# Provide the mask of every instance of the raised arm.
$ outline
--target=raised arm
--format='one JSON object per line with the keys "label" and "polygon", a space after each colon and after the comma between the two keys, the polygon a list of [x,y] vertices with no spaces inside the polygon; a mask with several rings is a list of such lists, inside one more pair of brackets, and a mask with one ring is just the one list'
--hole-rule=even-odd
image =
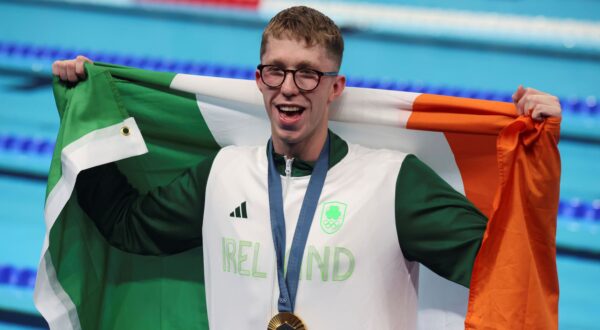
{"label": "raised arm", "polygon": [[80,173],[76,185],[77,196],[81,207],[95,223],[97,227],[110,244],[124,251],[141,254],[158,255],[177,253],[201,245],[202,229],[206,184],[214,157],[209,157],[164,187],[160,187],[142,195],[128,183],[126,178],[113,163],[90,169]]}
{"label": "raised arm", "polygon": [[482,238],[487,225],[487,218],[465,197],[456,191],[430,168],[413,155],[408,155],[404,161],[400,170],[396,184],[395,211],[397,232],[401,248],[405,257],[409,260],[419,262],[441,276],[464,286],[469,286],[473,264],[481,244]]}
{"label": "raised arm", "polygon": [[[414,156],[408,156],[402,165],[396,184],[396,221],[398,236],[403,253],[407,259],[420,262],[441,276],[467,287],[469,286],[473,264],[480,247],[487,224],[487,219],[476,207],[461,194],[457,192],[432,170]],[[540,121],[547,117],[561,117],[561,106],[557,97],[535,89],[519,86],[513,97],[518,115],[530,115],[535,121]]]}

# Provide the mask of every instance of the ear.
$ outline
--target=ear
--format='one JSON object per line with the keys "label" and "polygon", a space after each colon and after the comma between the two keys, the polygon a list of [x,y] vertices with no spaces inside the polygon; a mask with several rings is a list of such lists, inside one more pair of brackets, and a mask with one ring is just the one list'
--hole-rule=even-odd
{"label": "ear", "polygon": [[346,85],[346,79],[344,75],[339,75],[335,77],[335,81],[333,85],[332,86],[332,90],[329,96],[328,100],[330,103],[340,97]]}
{"label": "ear", "polygon": [[259,89],[260,89],[262,81],[261,80],[260,76],[260,72],[257,68],[255,71],[255,81]]}
{"label": "ear", "polygon": [[258,88],[261,93],[262,93],[265,87],[266,87],[262,81],[260,74],[260,71],[257,69],[256,68],[255,75],[255,81]]}

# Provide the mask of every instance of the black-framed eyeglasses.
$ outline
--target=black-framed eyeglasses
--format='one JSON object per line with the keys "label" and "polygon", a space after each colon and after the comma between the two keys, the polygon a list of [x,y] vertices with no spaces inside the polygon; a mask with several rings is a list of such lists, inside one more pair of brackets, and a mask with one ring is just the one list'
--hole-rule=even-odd
{"label": "black-framed eyeglasses", "polygon": [[288,72],[292,73],[293,79],[296,86],[303,91],[311,91],[317,88],[320,82],[322,76],[337,76],[339,72],[322,72],[317,70],[304,68],[295,70],[289,69],[284,69],[275,65],[261,65],[256,66],[260,73],[261,79],[265,85],[274,88],[280,87],[285,81]]}

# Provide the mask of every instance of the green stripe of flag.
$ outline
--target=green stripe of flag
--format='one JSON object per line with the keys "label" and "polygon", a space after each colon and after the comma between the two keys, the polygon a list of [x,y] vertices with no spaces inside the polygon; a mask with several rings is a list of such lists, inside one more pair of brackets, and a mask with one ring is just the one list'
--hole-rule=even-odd
{"label": "green stripe of flag", "polygon": [[[142,256],[126,253],[109,246],[79,207],[73,194],[50,230],[49,250],[59,283],[77,308],[77,316],[82,329],[208,329],[204,288],[202,250],[196,249],[173,256],[162,257]],[[144,191],[172,180],[183,171],[219,148],[201,115],[194,95],[170,90],[169,85],[175,74],[159,73],[96,63],[86,67],[89,78],[73,87],[54,81],[54,93],[61,120],[61,125],[49,175],[48,194],[54,189],[62,174],[60,152],[66,147],[91,132],[120,123],[128,117],[133,117],[141,131],[149,153],[118,162],[120,169],[139,190]],[[94,150],[89,150],[89,157],[94,157]]]}

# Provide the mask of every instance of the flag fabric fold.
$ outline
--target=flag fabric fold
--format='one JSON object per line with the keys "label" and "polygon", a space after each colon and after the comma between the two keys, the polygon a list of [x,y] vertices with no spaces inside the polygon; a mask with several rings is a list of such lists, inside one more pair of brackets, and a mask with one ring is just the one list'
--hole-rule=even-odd
{"label": "flag fabric fold", "polygon": [[[259,92],[253,81],[163,73],[97,63],[86,67],[88,78],[74,87],[55,81],[54,91],[61,124],[49,175],[45,211],[47,230],[36,283],[35,304],[53,329],[208,329],[204,286],[202,252],[199,248],[175,255],[161,257],[132,255],[109,246],[78,205],[74,188],[77,174],[87,168],[115,161],[131,183],[142,192],[167,183],[185,170],[228,144],[264,145],[270,135],[270,127]],[[444,280],[437,279],[441,286],[456,287],[445,292],[424,284],[432,273],[422,272],[421,277],[419,327],[425,329],[552,329],[558,326],[558,284],[556,266],[555,238],[560,172],[560,160],[557,147],[560,121],[554,117],[535,124],[529,117],[517,117],[512,104],[435,95],[348,87],[330,111],[330,127],[347,141],[375,148],[390,148],[417,155],[460,192],[466,195],[489,219],[481,248],[474,265],[470,291]]]}

